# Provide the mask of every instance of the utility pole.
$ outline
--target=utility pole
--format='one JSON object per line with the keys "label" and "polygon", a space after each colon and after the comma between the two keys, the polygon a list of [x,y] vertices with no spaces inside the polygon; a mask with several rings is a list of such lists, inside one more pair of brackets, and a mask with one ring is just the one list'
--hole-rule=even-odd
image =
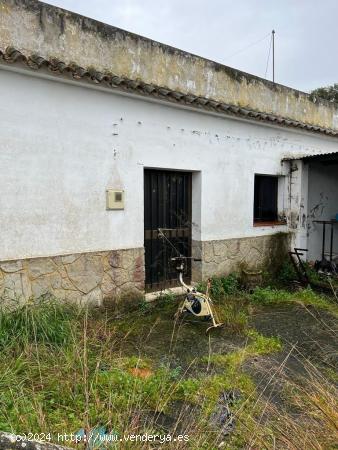
{"label": "utility pole", "polygon": [[272,41],[273,63],[273,71],[272,69],[273,75],[273,84],[275,81],[275,30],[272,30]]}

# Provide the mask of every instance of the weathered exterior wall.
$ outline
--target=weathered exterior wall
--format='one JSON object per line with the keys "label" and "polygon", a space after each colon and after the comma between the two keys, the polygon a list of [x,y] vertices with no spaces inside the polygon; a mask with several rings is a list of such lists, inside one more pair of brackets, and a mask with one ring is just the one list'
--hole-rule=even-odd
{"label": "weathered exterior wall", "polygon": [[[76,85],[53,81],[0,69],[0,184],[1,188],[0,205],[0,260],[9,260],[144,247],[143,172],[145,167],[193,171],[193,240],[208,241],[268,235],[289,229],[286,225],[271,227],[253,227],[254,173],[289,176],[289,164],[281,165],[281,159],[287,154],[309,154],[336,150],[336,139],[225,118],[117,94],[110,91],[101,91]],[[107,188],[123,189],[125,193],[125,209],[120,211],[106,211],[105,192]]]}
{"label": "weathered exterior wall", "polygon": [[[308,258],[311,262],[321,258],[323,225],[313,223],[314,220],[331,220],[335,218],[338,213],[338,168],[337,164],[332,166],[324,165],[319,162],[310,162],[308,169],[308,204],[306,225],[307,227],[308,241],[307,245],[309,249]],[[337,256],[338,253],[338,226],[334,226],[333,251]],[[331,228],[326,225],[326,251],[330,252],[330,238]]]}
{"label": "weathered exterior wall", "polygon": [[84,253],[46,258],[39,258],[0,262],[0,299],[8,305],[13,305],[31,297],[38,298],[47,294],[53,296],[58,299],[89,306],[108,306],[119,307],[119,300],[124,303],[128,300],[142,299],[144,287],[144,251],[142,247],[137,249],[118,250],[107,252]]}
{"label": "weathered exterior wall", "polygon": [[334,105],[321,100],[313,103],[306,94],[259,78],[125,31],[34,0],[0,0],[0,48],[4,49],[8,46],[15,47],[26,55],[37,54],[46,58],[57,58],[67,63],[73,62],[85,68],[93,67],[100,70],[162,86],[181,92],[214,99],[223,102],[277,115],[312,124],[334,129],[338,129],[338,111]]}
{"label": "weathered exterior wall", "polygon": [[[46,74],[42,69],[39,73],[0,63],[0,296],[7,299],[37,297],[48,293],[60,299],[95,305],[109,304],[118,305],[142,295],[144,287],[144,251],[143,168],[192,171],[192,231],[194,254],[204,261],[193,266],[193,280],[231,273],[244,265],[249,269],[261,269],[278,260],[286,250],[289,240],[288,231],[294,231],[295,241],[303,242],[307,232],[303,219],[307,205],[307,173],[302,162],[281,163],[283,157],[337,151],[337,138],[213,114],[203,110],[195,110],[135,95],[124,95],[116,91]],[[307,95],[129,33],[33,0],[0,0],[0,50],[12,45],[27,55],[37,54],[104,71],[189,93],[338,130],[337,110],[326,102],[312,103]],[[253,226],[254,177],[256,173],[280,176],[279,210],[287,219],[287,225],[261,227]],[[125,209],[117,211],[106,211],[105,192],[108,188],[125,190]]]}
{"label": "weathered exterior wall", "polygon": [[[202,255],[205,261],[201,276],[226,273],[243,261],[256,259],[255,249],[258,245],[261,262],[270,252],[267,242],[275,233],[288,231],[288,226],[253,227],[254,173],[285,176],[288,180],[289,164],[280,163],[285,154],[316,153],[336,150],[336,139],[317,135],[237,120],[171,106],[165,103],[145,101],[139,98],[58,81],[52,81],[33,75],[0,68],[0,186],[1,190],[0,203],[0,295],[14,287],[17,295],[36,296],[48,292],[62,299],[99,304],[112,297],[140,296],[144,285],[143,251],[144,229],[143,190],[143,170],[148,167],[193,171],[192,239],[202,242]],[[106,211],[105,192],[107,188],[123,189],[125,193],[125,210]],[[122,263],[115,264],[113,255],[121,255]],[[288,192],[282,200],[288,206]]]}
{"label": "weathered exterior wall", "polygon": [[270,270],[273,271],[278,269],[279,263],[283,262],[287,256],[290,243],[290,235],[287,233],[279,233],[274,235],[244,238],[198,242],[194,242],[193,249],[193,255],[202,259],[202,262],[193,262],[193,269],[192,278],[197,281],[201,279],[206,279],[213,276],[218,276],[227,275],[231,273],[241,272],[241,269],[252,271]]}
{"label": "weathered exterior wall", "polygon": [[291,248],[307,248],[308,240],[307,220],[308,208],[308,167],[303,160],[292,160],[287,163],[290,169],[289,184],[289,200],[290,198],[289,207],[289,228],[292,232],[292,237]]}
{"label": "weathered exterior wall", "polygon": [[[294,160],[289,161],[290,168],[289,187],[290,200],[289,215],[289,229],[292,234],[291,248],[299,248],[308,249],[308,252],[304,252],[302,259],[314,262],[316,259],[321,259],[322,243],[322,225],[312,222],[315,220],[330,220],[334,219],[338,211],[337,203],[338,189],[337,165],[327,165],[320,162],[311,161],[306,159]],[[333,253],[338,253],[338,228],[334,227]],[[326,230],[326,251],[329,252],[330,244],[330,235],[331,229],[327,225]]]}

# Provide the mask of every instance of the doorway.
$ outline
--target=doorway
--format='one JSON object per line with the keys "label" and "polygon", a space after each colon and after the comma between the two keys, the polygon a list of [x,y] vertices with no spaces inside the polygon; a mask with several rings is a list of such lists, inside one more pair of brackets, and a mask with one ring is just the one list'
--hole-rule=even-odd
{"label": "doorway", "polygon": [[[184,256],[191,257],[191,191],[192,180],[191,173],[187,172],[146,169],[144,173],[144,227],[146,291],[160,290],[178,285],[177,280],[177,273],[171,259],[178,255],[175,249]],[[188,260],[185,278],[190,283],[191,273],[191,260]],[[160,237],[158,231],[161,227],[166,238]]]}

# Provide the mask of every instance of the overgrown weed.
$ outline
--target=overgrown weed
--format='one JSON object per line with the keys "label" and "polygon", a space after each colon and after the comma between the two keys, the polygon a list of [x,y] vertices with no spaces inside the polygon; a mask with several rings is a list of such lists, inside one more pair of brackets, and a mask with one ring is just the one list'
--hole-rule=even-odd
{"label": "overgrown weed", "polygon": [[[229,274],[228,276],[212,277],[210,280],[210,295],[214,298],[218,299],[228,295],[234,295],[239,292],[240,287],[240,283],[237,274]],[[203,282],[196,285],[197,290],[201,292],[206,292],[207,286],[207,282]]]}
{"label": "overgrown weed", "polygon": [[[337,394],[333,383],[310,364],[306,363],[307,377],[298,382],[284,370],[287,358],[261,381],[259,388],[245,368],[246,363],[253,361],[264,366],[265,358],[283,351],[283,344],[279,338],[264,336],[248,326],[248,303],[261,305],[302,303],[327,308],[327,300],[310,291],[290,292],[269,288],[257,288],[251,296],[236,287],[236,294],[230,289],[226,295],[218,297],[215,302],[222,320],[227,322],[227,330],[239,334],[245,343],[221,354],[211,350],[199,359],[192,357],[188,367],[182,368],[170,353],[170,340],[178,337],[172,333],[172,313],[179,303],[174,299],[163,299],[156,307],[134,312],[118,321],[107,314],[93,315],[89,312],[46,303],[27,305],[12,317],[4,316],[5,330],[2,335],[2,356],[7,363],[0,365],[0,429],[17,433],[52,431],[55,437],[57,433],[74,432],[82,428],[89,430],[99,427],[118,434],[171,433],[185,433],[189,435],[189,443],[168,442],[162,448],[179,449],[189,448],[198,450],[222,447],[228,449],[255,448],[320,450],[332,447],[337,429]],[[233,391],[240,392],[231,409],[236,421],[236,429],[228,436],[209,421],[224,393]],[[158,326],[167,341],[167,359],[160,362],[163,353],[150,358],[142,353],[142,343],[150,339],[153,326]],[[279,408],[263,393],[277,376],[287,393],[287,405]],[[192,348],[200,337],[197,332],[189,334],[184,347]],[[126,444],[120,448],[151,449],[151,443]],[[132,354],[126,352],[127,341],[135,346]],[[160,417],[171,418],[170,425],[161,423]],[[289,407],[297,408],[297,418],[289,411]],[[186,323],[185,329],[193,324]]]}
{"label": "overgrown weed", "polygon": [[41,297],[37,299],[32,298],[28,301],[15,308],[0,308],[0,351],[11,346],[16,346],[22,349],[27,344],[37,343],[48,344],[54,346],[61,346],[69,342],[71,335],[71,322],[79,315],[80,311],[75,305],[63,304],[51,297]]}
{"label": "overgrown weed", "polygon": [[298,303],[296,302],[309,306],[313,306],[318,308],[327,310],[333,314],[338,315],[338,307],[328,296],[314,292],[311,288],[306,288],[295,291],[288,291],[284,289],[279,289],[268,287],[260,288],[262,287],[257,287],[252,294],[248,296],[250,302],[258,305],[265,306],[269,305],[271,306],[276,305]]}

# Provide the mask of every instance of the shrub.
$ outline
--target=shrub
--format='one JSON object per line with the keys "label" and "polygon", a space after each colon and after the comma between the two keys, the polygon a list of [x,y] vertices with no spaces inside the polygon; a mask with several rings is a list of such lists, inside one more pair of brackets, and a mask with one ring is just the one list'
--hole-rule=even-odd
{"label": "shrub", "polygon": [[[239,288],[239,282],[238,278],[235,274],[231,274],[223,277],[211,277],[211,288],[210,293],[213,297],[217,298],[221,297],[225,295],[232,295],[238,292]],[[201,292],[205,292],[207,287],[207,282],[202,282],[197,285],[197,290]]]}
{"label": "shrub", "polygon": [[297,275],[294,267],[291,261],[285,260],[282,265],[280,269],[278,272],[276,277],[278,282],[283,285],[287,285],[291,282],[297,279]]}
{"label": "shrub", "polygon": [[229,276],[221,278],[223,289],[225,294],[236,294],[239,289],[239,282],[237,276],[234,274],[230,274]]}

